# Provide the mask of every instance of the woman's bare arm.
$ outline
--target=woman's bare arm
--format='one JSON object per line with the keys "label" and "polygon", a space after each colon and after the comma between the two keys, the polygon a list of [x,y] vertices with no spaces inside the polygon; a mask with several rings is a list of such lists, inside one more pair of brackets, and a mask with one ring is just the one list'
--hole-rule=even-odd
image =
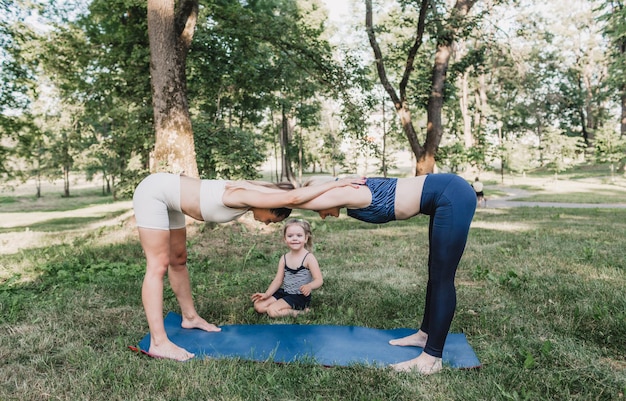
{"label": "woman's bare arm", "polygon": [[353,187],[349,187],[336,188],[332,189],[309,201],[294,206],[293,208],[318,211],[333,208],[335,207],[356,209],[366,207],[370,205],[372,200],[371,193],[366,186]]}
{"label": "woman's bare arm", "polygon": [[223,197],[223,203],[229,207],[240,208],[244,207],[271,208],[285,207],[290,208],[306,203],[326,192],[338,188],[356,188],[365,183],[365,178],[346,178],[335,181],[330,181],[321,185],[305,187],[287,191],[273,192],[263,192],[259,190],[243,188],[239,188],[236,186],[228,186]]}

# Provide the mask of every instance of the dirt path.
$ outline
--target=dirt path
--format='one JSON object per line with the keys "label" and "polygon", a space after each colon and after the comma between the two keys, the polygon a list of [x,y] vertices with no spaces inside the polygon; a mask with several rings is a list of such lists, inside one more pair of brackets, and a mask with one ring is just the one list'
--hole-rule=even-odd
{"label": "dirt path", "polygon": [[488,193],[489,189],[507,193],[505,197],[493,199],[488,199],[486,208],[499,208],[522,207],[547,207],[570,208],[626,208],[626,203],[613,203],[609,204],[605,203],[575,203],[553,202],[541,202],[516,200],[517,198],[521,198],[532,195],[534,193],[521,189],[517,188],[494,186],[484,188]]}
{"label": "dirt path", "polygon": [[[0,213],[0,228],[8,232],[0,232],[0,253],[5,254],[17,253],[20,249],[61,244],[73,240],[76,235],[89,232],[101,226],[121,225],[133,215],[131,201],[110,204],[98,205],[67,211],[11,213]],[[29,226],[34,224],[41,223],[51,220],[72,217],[92,217],[97,218],[117,212],[122,212],[114,218],[105,219],[86,225],[78,230],[55,232],[47,232],[30,230]],[[8,267],[0,266],[0,277],[3,269]],[[14,231],[8,230],[12,228],[18,228]]]}
{"label": "dirt path", "polygon": [[24,212],[16,212],[0,213],[0,228],[27,227],[30,225],[43,222],[54,219],[73,217],[97,217],[116,212],[132,210],[132,201],[118,202],[107,204],[96,205],[68,211],[54,211]]}

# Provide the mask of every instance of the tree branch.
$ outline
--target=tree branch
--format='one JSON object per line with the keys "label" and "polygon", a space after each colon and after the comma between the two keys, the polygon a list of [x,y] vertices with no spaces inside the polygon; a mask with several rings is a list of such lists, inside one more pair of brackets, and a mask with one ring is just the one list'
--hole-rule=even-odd
{"label": "tree branch", "polygon": [[179,43],[182,47],[181,51],[186,54],[191,45],[197,20],[199,7],[198,4],[198,0],[181,0],[177,2],[177,5],[175,13],[175,30]]}
{"label": "tree branch", "polygon": [[414,68],[413,66],[416,54],[422,44],[424,29],[425,31],[425,20],[430,1],[428,0],[422,0],[418,22],[416,37],[414,43],[409,52],[406,63],[404,74],[399,86],[400,96],[404,102],[406,99],[406,89],[410,76],[410,75]]}
{"label": "tree branch", "polygon": [[388,79],[384,65],[382,53],[376,39],[373,27],[372,14],[372,0],[365,0],[366,8],[366,30],[370,44],[374,52],[377,71],[382,85],[393,101],[396,110],[400,110],[403,106],[402,101],[398,96]]}

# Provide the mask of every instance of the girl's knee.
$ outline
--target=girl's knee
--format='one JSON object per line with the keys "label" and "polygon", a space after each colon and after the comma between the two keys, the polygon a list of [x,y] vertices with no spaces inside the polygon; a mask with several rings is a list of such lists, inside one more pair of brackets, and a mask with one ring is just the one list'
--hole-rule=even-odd
{"label": "girl's knee", "polygon": [[276,308],[268,307],[266,312],[269,317],[274,318],[282,316],[281,309]]}

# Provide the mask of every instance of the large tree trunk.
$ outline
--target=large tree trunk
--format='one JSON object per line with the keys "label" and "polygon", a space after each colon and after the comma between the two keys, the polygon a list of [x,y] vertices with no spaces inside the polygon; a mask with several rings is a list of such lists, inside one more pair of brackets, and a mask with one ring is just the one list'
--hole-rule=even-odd
{"label": "large tree trunk", "polygon": [[151,62],[150,67],[153,98],[155,133],[156,137],[154,150],[151,156],[150,171],[165,171],[179,173],[183,172],[187,175],[197,177],[198,173],[193,133],[188,107],[185,70],[187,53],[192,40],[198,12],[198,0],[180,0],[175,8],[175,0],[148,0],[148,31],[150,43]]}
{"label": "large tree trunk", "polygon": [[427,123],[427,136],[424,146],[425,152],[421,159],[417,159],[417,170],[418,174],[425,174],[434,170],[435,160],[435,155],[443,134],[442,113],[444,98],[444,90],[449,62],[452,52],[452,44],[463,20],[469,12],[472,6],[478,0],[457,0],[448,19],[447,25],[444,29],[445,34],[437,38],[438,42],[433,69],[431,92],[427,107],[428,122]]}
{"label": "large tree trunk", "polygon": [[451,43],[442,45],[438,45],[435,57],[435,61],[433,69],[432,80],[431,93],[429,97],[427,108],[427,137],[424,145],[425,151],[421,159],[417,159],[417,175],[426,174],[434,170],[435,162],[435,155],[443,134],[442,111],[444,99],[444,89],[449,61],[452,52]]}

